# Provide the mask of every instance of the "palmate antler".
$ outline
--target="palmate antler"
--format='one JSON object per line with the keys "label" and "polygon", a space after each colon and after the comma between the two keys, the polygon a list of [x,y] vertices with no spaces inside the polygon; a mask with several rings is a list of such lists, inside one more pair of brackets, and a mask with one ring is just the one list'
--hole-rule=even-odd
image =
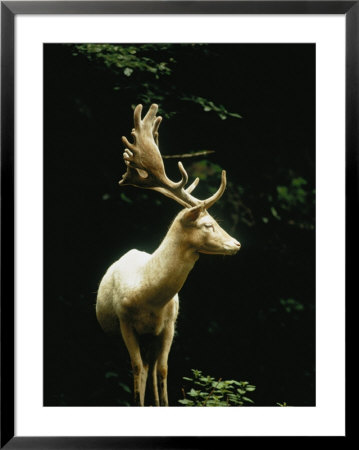
{"label": "palmate antler", "polygon": [[121,185],[132,185],[138,187],[156,190],[180,203],[182,206],[189,207],[201,205],[206,209],[210,208],[222,195],[226,186],[226,172],[222,170],[221,184],[217,192],[209,198],[202,201],[192,196],[191,193],[200,181],[198,177],[186,190],[185,187],[188,181],[188,175],[181,162],[177,162],[182,177],[179,182],[174,182],[167,177],[164,166],[162,157],[158,147],[158,129],[163,117],[156,117],[158,105],[152,104],[144,118],[141,118],[142,109],[142,105],[137,105],[134,111],[134,128],[131,133],[134,142],[130,143],[126,137],[121,138],[126,147],[123,156],[128,169],[119,183]]}

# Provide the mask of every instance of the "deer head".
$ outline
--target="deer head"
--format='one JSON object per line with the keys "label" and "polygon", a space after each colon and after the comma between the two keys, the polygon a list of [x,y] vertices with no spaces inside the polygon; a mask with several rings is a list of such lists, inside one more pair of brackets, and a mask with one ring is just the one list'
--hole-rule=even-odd
{"label": "deer head", "polygon": [[188,175],[181,162],[177,162],[181,176],[181,180],[177,182],[170,180],[166,174],[162,157],[158,148],[159,128],[162,118],[155,116],[159,107],[153,103],[142,120],[142,105],[137,105],[134,111],[134,127],[131,132],[133,143],[123,136],[122,140],[126,147],[123,154],[124,161],[127,166],[127,170],[119,184],[128,185],[155,190],[173,199],[186,208],[177,216],[176,221],[183,227],[182,234],[188,235],[187,242],[202,253],[215,254],[234,254],[240,249],[240,243],[227,234],[210,215],[207,211],[222,195],[226,187],[226,171],[222,170],[220,187],[215,194],[204,200],[200,200],[191,195],[198,183],[200,178],[195,179],[189,187],[185,188],[188,181]]}

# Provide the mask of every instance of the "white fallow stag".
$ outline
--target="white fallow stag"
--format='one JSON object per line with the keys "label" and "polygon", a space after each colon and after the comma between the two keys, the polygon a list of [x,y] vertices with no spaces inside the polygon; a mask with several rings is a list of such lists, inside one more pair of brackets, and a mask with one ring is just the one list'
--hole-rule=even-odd
{"label": "white fallow stag", "polygon": [[152,401],[155,406],[168,406],[167,381],[168,357],[174,335],[175,323],[179,309],[178,294],[200,254],[233,255],[240,249],[240,243],[223,230],[207,211],[222,195],[226,186],[226,173],[222,170],[221,183],[217,192],[208,199],[201,201],[190,194],[199,182],[198,178],[185,189],[189,177],[180,161],[178,165],[182,178],[179,182],[174,182],[167,177],[158,145],[158,130],[162,117],[155,117],[159,106],[152,104],[144,118],[141,117],[142,105],[138,105],[134,111],[134,127],[132,131],[133,143],[129,142],[126,137],[122,138],[126,148],[123,155],[127,170],[119,184],[128,185],[155,190],[175,200],[184,207],[174,220],[161,244],[152,255],[135,249],[131,250],[110,266],[100,284],[97,297],[96,312],[99,323],[106,332],[121,332],[124,341],[130,356],[134,380],[134,401],[136,406],[144,406],[146,383],[149,374],[151,381]]}

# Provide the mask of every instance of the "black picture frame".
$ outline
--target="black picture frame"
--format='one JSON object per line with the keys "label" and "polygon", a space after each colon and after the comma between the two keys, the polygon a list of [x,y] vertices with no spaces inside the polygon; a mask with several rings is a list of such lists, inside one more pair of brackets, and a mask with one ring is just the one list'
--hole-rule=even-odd
{"label": "black picture frame", "polygon": [[350,262],[351,255],[355,254],[358,247],[357,229],[359,224],[355,214],[358,208],[358,175],[359,135],[357,127],[359,120],[359,1],[196,1],[1,1],[1,190],[1,440],[0,447],[8,449],[64,449],[89,448],[93,449],[138,448],[201,448],[210,445],[236,445],[238,438],[228,437],[89,437],[35,437],[15,436],[14,431],[15,408],[14,401],[14,214],[14,51],[15,16],[19,14],[199,14],[334,14],[345,15],[346,25],[346,293],[354,287],[355,267]]}

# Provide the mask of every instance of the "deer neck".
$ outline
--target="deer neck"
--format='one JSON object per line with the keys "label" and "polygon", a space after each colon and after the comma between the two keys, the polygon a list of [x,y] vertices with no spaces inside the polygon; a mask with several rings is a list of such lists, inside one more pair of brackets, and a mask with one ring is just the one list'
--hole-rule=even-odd
{"label": "deer neck", "polygon": [[148,264],[148,274],[151,278],[154,288],[154,292],[152,298],[156,305],[163,306],[177,294],[182,287],[189,273],[198,259],[200,255],[183,242],[183,237],[177,227],[171,227],[166,236],[158,248],[153,254]]}

